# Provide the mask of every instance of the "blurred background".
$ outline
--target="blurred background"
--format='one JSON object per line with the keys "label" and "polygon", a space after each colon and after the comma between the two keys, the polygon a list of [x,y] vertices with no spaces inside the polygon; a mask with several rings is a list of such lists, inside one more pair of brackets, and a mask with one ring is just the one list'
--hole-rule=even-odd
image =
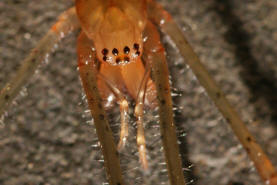
{"label": "blurred background", "polygon": [[[22,91],[20,95],[8,110],[0,130],[0,185],[70,185],[107,184],[101,154],[99,149],[92,121],[87,109],[78,75],[75,49],[78,33],[75,32],[61,42],[55,53],[50,55],[46,61],[49,65],[42,65],[30,82]],[[277,0],[186,0],[161,0],[162,5],[171,13],[204,64],[225,93],[274,164],[277,168],[277,60]],[[174,108],[184,172],[191,184],[198,185],[253,185],[262,183],[254,167],[229,127],[188,68],[167,36],[163,35],[172,80]],[[63,0],[58,1],[50,0],[0,0],[0,88],[10,79],[24,58],[55,21],[60,13],[73,5],[73,1]],[[140,169],[135,141],[135,123],[131,114],[130,135],[128,145],[120,154],[125,178],[128,184],[168,184],[159,135],[159,128],[155,111],[147,111],[145,118],[145,129],[151,172],[151,176],[143,175]],[[119,123],[118,111],[116,107],[109,111],[116,139],[118,137]]]}

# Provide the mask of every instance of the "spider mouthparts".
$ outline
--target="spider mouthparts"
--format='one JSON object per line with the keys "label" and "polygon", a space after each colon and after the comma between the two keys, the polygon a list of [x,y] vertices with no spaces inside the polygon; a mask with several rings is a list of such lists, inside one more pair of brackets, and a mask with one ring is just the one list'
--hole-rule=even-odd
{"label": "spider mouthparts", "polygon": [[125,57],[117,57],[116,59],[116,63],[119,64],[126,64],[130,62],[130,58],[127,56],[123,56]]}

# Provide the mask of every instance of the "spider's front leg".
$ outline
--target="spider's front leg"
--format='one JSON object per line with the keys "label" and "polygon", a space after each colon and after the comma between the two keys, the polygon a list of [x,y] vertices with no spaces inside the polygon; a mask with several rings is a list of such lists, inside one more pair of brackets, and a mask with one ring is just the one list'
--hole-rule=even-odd
{"label": "spider's front leg", "polygon": [[152,77],[156,87],[158,104],[159,108],[160,127],[161,131],[161,137],[163,144],[166,160],[171,185],[185,185],[184,177],[181,160],[179,153],[179,147],[177,142],[176,129],[174,122],[173,115],[172,103],[170,86],[169,81],[169,73],[167,65],[166,60],[164,49],[160,41],[160,36],[155,26],[149,21],[144,32],[144,35],[147,40],[144,44],[144,49],[143,60],[147,62],[151,65],[152,73]]}
{"label": "spider's front leg", "polygon": [[48,54],[52,52],[52,50],[57,43],[63,38],[74,30],[79,29],[79,22],[77,18],[75,8],[73,7],[64,12],[59,18],[59,20],[52,27],[45,36],[41,39],[37,45],[32,51],[25,59],[22,63],[20,67],[13,78],[8,82],[0,92],[0,118],[14,99],[18,94],[23,86],[27,84],[27,83],[35,72],[38,67],[45,59]]}
{"label": "spider's front leg", "polygon": [[[127,139],[128,135],[128,120],[129,114],[128,116],[129,108],[128,102],[126,99],[124,95],[116,85],[111,81],[107,78],[106,79],[105,75],[110,75],[110,73],[105,70],[105,66],[103,71],[103,67],[100,73],[100,70],[98,73],[99,80],[98,78],[98,84],[100,85],[100,89],[104,90],[105,91],[110,91],[113,93],[112,96],[114,95],[115,95],[119,102],[120,110],[120,126],[121,124],[119,142],[117,146],[118,151],[119,150],[122,150],[126,144]],[[104,96],[104,99],[109,99],[104,95],[102,95],[102,97]],[[109,104],[112,102],[108,102]],[[105,73],[103,74],[101,74],[101,73]],[[107,96],[111,96],[111,95],[110,95]]]}
{"label": "spider's front leg", "polygon": [[139,153],[139,157],[141,162],[144,169],[144,170],[148,170],[148,164],[146,156],[146,145],[144,133],[143,122],[143,117],[144,111],[143,113],[145,98],[145,96],[147,88],[147,83],[149,79],[150,75],[150,67],[149,63],[146,63],[146,67],[139,89],[138,94],[136,98],[135,115],[137,119],[136,123],[137,125],[137,142]]}
{"label": "spider's front leg", "polygon": [[94,119],[94,123],[96,128],[97,134],[101,147],[102,153],[104,157],[104,164],[106,169],[107,175],[108,180],[111,185],[124,185],[119,161],[118,154],[112,133],[107,118],[102,102],[100,92],[99,94],[97,83],[97,71],[96,66],[94,61],[95,57],[95,52],[92,51],[93,45],[92,41],[89,40],[83,32],[78,39],[77,49],[78,55],[78,62],[79,70],[84,90],[85,91],[89,107],[91,111],[92,116]]}

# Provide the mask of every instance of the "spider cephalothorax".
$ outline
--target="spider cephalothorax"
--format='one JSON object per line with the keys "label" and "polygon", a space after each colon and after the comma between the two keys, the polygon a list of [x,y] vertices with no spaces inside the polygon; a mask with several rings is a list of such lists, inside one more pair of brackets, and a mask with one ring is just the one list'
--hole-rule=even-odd
{"label": "spider cephalothorax", "polygon": [[95,1],[90,5],[96,10],[92,13],[90,12],[84,16],[84,12],[89,10],[77,5],[77,12],[80,12],[79,16],[81,24],[84,26],[84,31],[89,39],[93,40],[98,60],[102,62],[108,63],[112,65],[124,65],[131,62],[135,61],[139,59],[141,55],[143,47],[143,43],[142,39],[143,31],[147,22],[147,18],[145,8],[145,3],[146,2],[142,1],[136,4],[137,10],[134,10],[134,3],[125,3],[123,4],[119,1],[115,1],[111,4],[107,4],[103,3],[100,4]]}

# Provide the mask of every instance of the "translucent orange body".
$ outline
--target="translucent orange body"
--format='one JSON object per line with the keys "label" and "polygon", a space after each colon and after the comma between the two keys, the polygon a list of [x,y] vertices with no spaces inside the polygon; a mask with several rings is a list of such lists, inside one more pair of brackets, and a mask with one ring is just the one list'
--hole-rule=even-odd
{"label": "translucent orange body", "polygon": [[[147,23],[146,4],[145,0],[86,0],[76,0],[76,8],[83,30],[84,34],[82,39],[85,40],[84,36],[91,41],[91,48],[96,50],[96,57],[99,62],[99,71],[102,76],[115,86],[123,93],[127,93],[136,100],[138,94],[142,79],[145,73],[145,67],[141,59],[141,57],[143,50],[143,31]],[[103,100],[106,102],[106,106],[111,105],[111,101],[115,100],[116,98],[104,81],[100,79],[98,81],[98,86]],[[152,80],[148,80],[145,98],[145,104],[150,105],[154,101],[155,95],[155,89]]]}

